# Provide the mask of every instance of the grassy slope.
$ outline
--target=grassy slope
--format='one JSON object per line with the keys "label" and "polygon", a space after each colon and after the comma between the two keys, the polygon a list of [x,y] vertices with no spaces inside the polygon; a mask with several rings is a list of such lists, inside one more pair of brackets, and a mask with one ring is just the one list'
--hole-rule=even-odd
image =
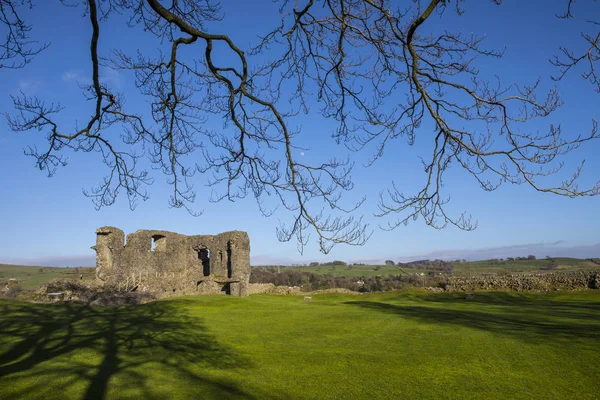
{"label": "grassy slope", "polygon": [[0,300],[0,399],[53,399],[134,398],[157,399],[197,398],[210,399],[234,398],[373,399],[588,399],[597,398],[600,373],[600,291],[543,294],[485,293],[468,302],[460,294],[431,294],[413,291],[352,296],[330,295],[313,296],[313,303],[304,303],[302,297],[261,295],[242,298],[215,296],[179,298],[155,302],[135,308],[93,308],[70,304],[38,305]]}
{"label": "grassy slope", "polygon": [[[506,273],[537,272],[550,263],[548,259],[534,260],[496,261],[493,260],[475,261],[461,263],[455,263],[454,268],[453,275],[461,275],[491,273]],[[351,266],[335,266],[335,268],[330,266],[300,267],[280,267],[281,272],[287,270],[291,270],[301,272],[311,272],[317,274],[330,274],[336,276],[353,276],[358,277],[363,276],[390,275],[397,275],[406,272],[425,272],[427,271],[401,267],[401,270],[393,266],[357,265]],[[557,266],[552,272],[579,270],[600,269],[600,265],[584,259],[568,258],[555,258]]]}
{"label": "grassy slope", "polygon": [[[34,289],[54,278],[69,278],[78,279],[79,275],[74,268],[48,267],[0,264],[0,279],[5,279],[14,278],[18,280],[20,286],[26,289]],[[85,268],[81,267],[80,270],[85,281],[86,280],[95,278],[95,269],[89,267]]]}

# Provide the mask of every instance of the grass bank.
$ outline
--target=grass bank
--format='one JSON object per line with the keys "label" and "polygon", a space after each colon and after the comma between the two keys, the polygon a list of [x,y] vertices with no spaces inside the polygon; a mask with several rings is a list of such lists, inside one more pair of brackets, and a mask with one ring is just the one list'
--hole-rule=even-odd
{"label": "grass bank", "polygon": [[95,268],[91,267],[76,267],[72,268],[39,266],[26,266],[6,264],[0,264],[0,280],[6,280],[12,278],[16,279],[22,288],[28,290],[33,290],[52,279],[63,278],[91,280],[95,278]]}
{"label": "grass bank", "polygon": [[356,296],[314,295],[312,303],[304,303],[302,297],[256,295],[245,298],[218,296],[192,297],[163,300],[133,308],[123,307],[94,308],[72,304],[42,305],[0,300],[0,399],[188,399],[192,398],[297,399],[483,399],[597,399],[600,373],[600,291],[543,294],[527,293],[478,293],[469,301],[459,294],[409,291]]}

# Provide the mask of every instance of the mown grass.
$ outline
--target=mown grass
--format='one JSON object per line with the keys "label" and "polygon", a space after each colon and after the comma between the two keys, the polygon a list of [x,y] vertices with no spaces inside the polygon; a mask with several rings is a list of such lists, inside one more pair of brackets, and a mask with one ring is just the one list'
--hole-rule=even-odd
{"label": "mown grass", "polygon": [[409,291],[351,296],[337,295],[314,295],[312,303],[304,303],[303,297],[258,295],[245,298],[218,296],[190,297],[159,301],[136,307],[95,308],[73,304],[43,305],[0,300],[0,399],[223,399],[227,398],[270,399],[597,399],[600,374],[600,291],[543,294],[477,293],[472,301],[459,294]]}
{"label": "mown grass", "polygon": [[10,278],[17,279],[19,285],[24,289],[31,290],[36,288],[52,279],[59,278],[64,278],[79,279],[81,275],[84,280],[90,280],[95,278],[95,268],[89,267],[69,268],[57,267],[26,266],[5,264],[0,264],[0,280],[6,280]]}

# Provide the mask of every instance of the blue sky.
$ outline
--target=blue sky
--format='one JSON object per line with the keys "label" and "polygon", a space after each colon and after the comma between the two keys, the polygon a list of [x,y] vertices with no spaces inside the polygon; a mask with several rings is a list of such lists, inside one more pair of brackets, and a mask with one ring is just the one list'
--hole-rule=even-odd
{"label": "blue sky", "polygon": [[[128,233],[141,228],[169,230],[185,234],[214,234],[229,230],[245,230],[250,236],[254,263],[302,263],[314,260],[376,261],[384,259],[403,260],[414,258],[466,258],[475,259],[533,254],[539,255],[599,256],[600,197],[570,199],[536,192],[525,186],[504,186],[492,193],[483,192],[471,178],[454,166],[448,174],[445,189],[453,196],[449,208],[455,212],[468,211],[480,224],[474,232],[464,232],[452,227],[439,231],[428,227],[420,220],[390,232],[380,230],[378,226],[386,222],[374,217],[378,192],[394,181],[408,191],[417,187],[424,177],[417,157],[432,134],[424,125],[413,148],[400,139],[386,149],[386,156],[368,169],[362,167],[369,154],[350,154],[358,162],[354,174],[355,190],[348,195],[347,202],[367,194],[367,201],[359,211],[374,230],[371,240],[363,247],[338,246],[327,257],[319,253],[317,245],[311,241],[301,256],[297,251],[295,242],[279,243],[274,235],[279,218],[285,218],[285,214],[277,213],[271,218],[263,218],[252,199],[214,204],[207,201],[209,191],[202,176],[193,181],[198,194],[196,209],[204,211],[201,217],[192,217],[185,210],[168,208],[169,192],[164,177],[155,174],[155,184],[148,189],[151,198],[131,212],[126,198],[122,196],[113,206],[96,211],[91,201],[81,191],[95,185],[105,172],[97,154],[69,153],[69,166],[61,168],[52,179],[34,168],[34,160],[23,155],[23,147],[43,143],[42,132],[13,133],[2,118],[0,122],[0,163],[2,195],[0,201],[0,262],[66,265],[93,265],[94,253],[90,248],[95,242],[95,228],[113,224]],[[500,7],[488,2],[468,1],[463,3],[464,15],[457,17],[451,12],[427,21],[428,29],[462,30],[486,35],[487,47],[507,50],[502,60],[479,60],[484,73],[500,75],[504,82],[530,82],[540,76],[545,87],[551,87],[550,75],[556,72],[547,60],[562,46],[581,48],[580,32],[581,20],[557,20],[554,15],[563,11],[567,1],[506,1]],[[61,122],[68,124],[84,119],[92,112],[83,99],[78,83],[85,83],[91,67],[88,54],[90,29],[81,9],[63,7],[52,2],[41,2],[25,16],[34,27],[33,36],[52,45],[23,70],[0,70],[0,112],[11,112],[10,94],[26,93],[61,103],[65,108],[60,117]],[[589,132],[593,118],[600,118],[600,94],[580,78],[581,70],[575,70],[567,79],[556,84],[566,104],[552,116],[529,125],[530,129],[546,130],[550,123],[562,123],[567,136]],[[254,36],[277,23],[276,6],[269,0],[252,2],[226,2],[224,21],[212,25],[214,30],[230,34],[243,49],[255,42]],[[318,163],[332,153],[343,155],[349,152],[330,138],[332,124],[311,113],[294,121],[302,127],[301,142],[307,149],[296,155]],[[146,35],[124,26],[122,18],[112,17],[101,25],[101,50],[105,52],[111,48],[153,51],[155,43]],[[595,141],[564,158],[567,170],[586,158],[581,186],[590,186],[600,179],[600,141]],[[103,68],[102,75],[107,84],[127,93],[131,91],[131,77],[125,73]],[[600,3],[576,2],[575,16],[600,15]],[[128,105],[142,109],[145,102],[133,95],[127,98]]]}

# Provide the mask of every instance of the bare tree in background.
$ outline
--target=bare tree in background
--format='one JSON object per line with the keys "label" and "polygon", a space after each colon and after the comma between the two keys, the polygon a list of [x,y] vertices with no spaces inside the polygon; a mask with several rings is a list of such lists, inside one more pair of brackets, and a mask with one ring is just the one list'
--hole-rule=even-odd
{"label": "bare tree in background", "polygon": [[[25,95],[12,98],[17,112],[7,118],[13,131],[41,130],[47,134],[48,146],[42,149],[30,148],[26,152],[37,160],[37,166],[51,175],[64,163],[66,150],[101,152],[109,173],[99,185],[86,193],[98,208],[112,204],[123,190],[134,208],[137,200],[148,198],[145,188],[153,179],[138,163],[146,155],[172,186],[170,206],[189,208],[197,196],[189,180],[196,174],[210,175],[214,201],[233,200],[252,195],[265,216],[275,210],[264,202],[275,197],[291,219],[277,229],[278,239],[286,241],[296,237],[300,252],[312,233],[325,254],[336,244],[363,245],[369,236],[368,227],[353,213],[364,200],[345,208],[342,193],[352,190],[352,161],[335,158],[317,165],[306,164],[294,157],[295,138],[302,133],[289,125],[296,113],[309,113],[309,105],[316,101],[320,109],[310,111],[337,122],[333,138],[355,151],[375,149],[372,162],[383,156],[390,141],[404,139],[412,146],[423,122],[434,123],[430,156],[422,161],[427,177],[418,193],[407,194],[394,184],[380,195],[378,216],[391,217],[390,229],[420,217],[430,226],[443,229],[448,223],[469,231],[477,226],[468,214],[447,215],[445,206],[449,198],[443,191],[444,173],[451,164],[461,166],[487,191],[494,191],[501,183],[526,184],[538,191],[573,197],[598,195],[600,184],[580,189],[577,184],[583,162],[568,179],[555,186],[543,186],[539,179],[557,173],[562,166],[558,157],[599,136],[597,121],[592,120],[588,134],[567,139],[560,126],[552,125],[543,133],[522,131],[522,123],[549,115],[562,104],[558,92],[539,93],[539,82],[506,84],[481,78],[475,62],[478,57],[501,57],[503,53],[484,48],[482,37],[455,32],[434,33],[426,28],[428,18],[461,12],[461,1],[438,0],[397,2],[377,0],[278,1],[280,19],[252,49],[243,49],[224,32],[213,31],[221,17],[219,5],[208,0],[82,0],[90,25],[91,84],[83,90],[93,105],[91,118],[75,129],[61,128],[54,119],[62,107]],[[156,47],[169,50],[157,56],[141,53],[129,54],[116,49],[111,54],[98,54],[101,26],[114,13],[128,15],[131,29],[143,29],[156,37]],[[0,60],[2,66],[21,67],[46,46],[31,41],[29,26],[19,18],[20,7],[33,5],[28,1],[0,0],[3,24],[8,33]],[[582,23],[585,52],[562,49],[551,61],[557,68],[556,81],[576,70],[600,91],[600,84],[595,68],[600,57],[598,20]],[[100,64],[133,73],[138,91],[152,100],[149,111],[143,115],[127,111],[121,95],[100,80]],[[204,123],[209,116],[222,116],[225,127],[220,131],[209,130]],[[574,1],[565,1],[565,10],[557,10],[558,18],[574,18]],[[218,56],[216,48],[227,49],[228,57]]]}

